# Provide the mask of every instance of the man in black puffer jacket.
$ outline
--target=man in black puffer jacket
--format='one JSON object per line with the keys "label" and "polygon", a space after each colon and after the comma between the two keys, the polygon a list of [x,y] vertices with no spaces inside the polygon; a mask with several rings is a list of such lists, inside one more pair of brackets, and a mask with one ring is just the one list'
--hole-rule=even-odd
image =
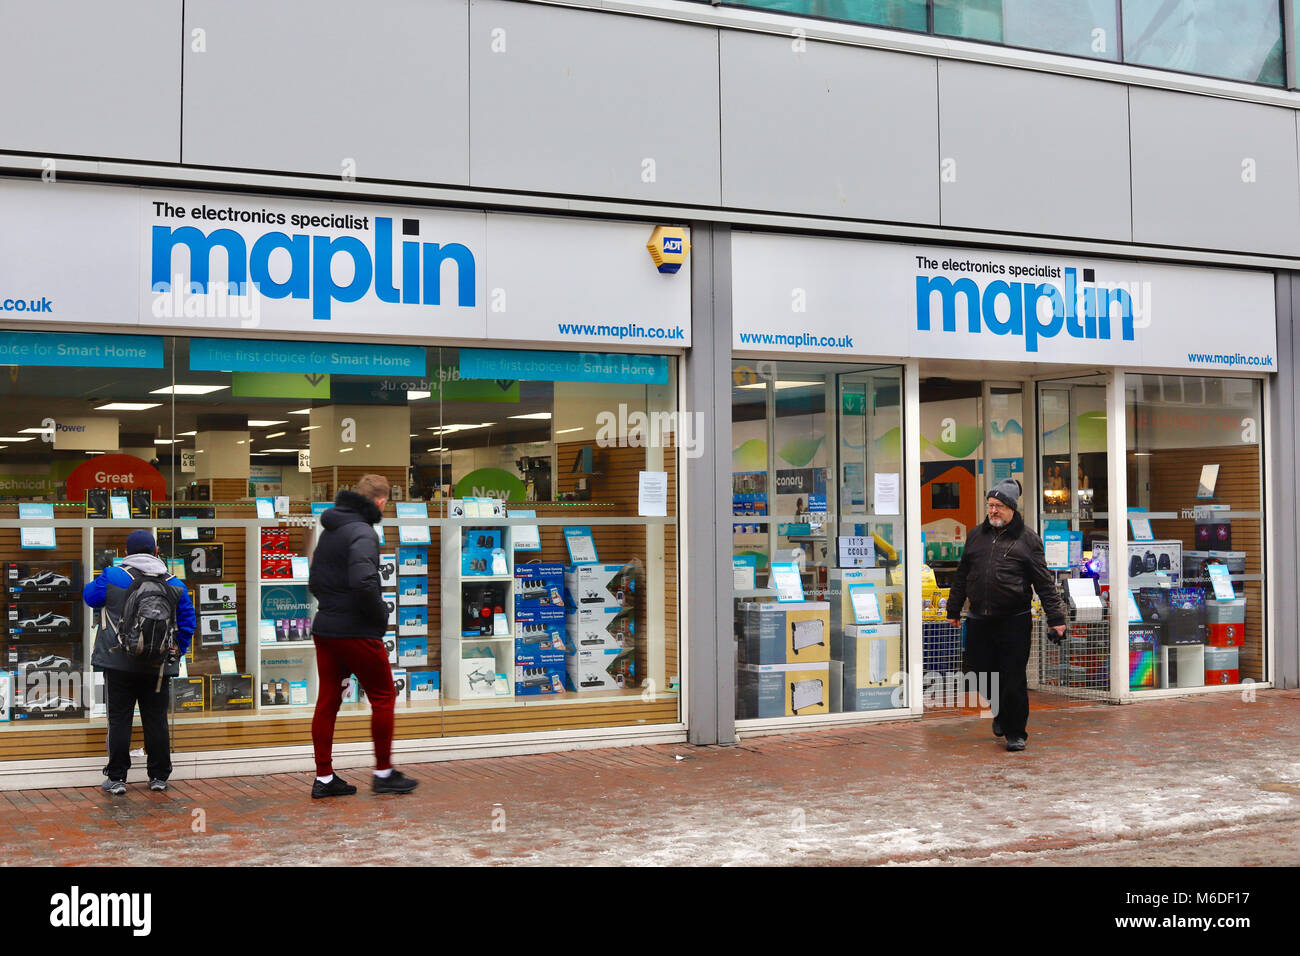
{"label": "man in black puffer jacket", "polygon": [[351,490],[340,490],[333,507],[320,517],[324,531],[312,555],[309,588],[319,604],[312,625],[320,683],[312,725],[317,777],[312,789],[313,798],[355,794],[356,789],[332,771],[332,743],[336,718],[341,703],[344,681],[355,674],[371,705],[371,731],[377,761],[371,788],[377,793],[408,793],[418,784],[391,767],[391,757],[396,691],[382,638],[387,630],[389,615],[380,587],[378,537],[376,530],[389,494],[389,483],[383,476],[367,475]]}
{"label": "man in black puffer jacket", "polygon": [[1048,620],[1051,639],[1058,644],[1063,638],[1068,614],[1046,563],[1042,541],[1034,531],[1026,527],[1018,509],[1021,485],[1012,478],[996,484],[987,497],[987,519],[969,535],[951,590],[947,606],[950,625],[960,626],[961,609],[969,597],[970,609],[966,624],[964,669],[977,675],[981,687],[998,688],[992,732],[999,737],[1005,734],[1008,752],[1025,749],[1029,711],[1026,672],[1031,640],[1031,587],[1036,591]]}

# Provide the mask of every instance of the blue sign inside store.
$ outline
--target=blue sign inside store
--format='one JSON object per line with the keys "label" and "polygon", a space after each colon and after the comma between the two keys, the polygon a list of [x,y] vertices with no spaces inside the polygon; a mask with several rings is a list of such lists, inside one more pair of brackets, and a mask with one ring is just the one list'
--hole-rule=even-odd
{"label": "blue sign inside store", "polygon": [[426,350],[422,347],[228,339],[192,339],[190,343],[190,370],[197,371],[274,372],[300,374],[378,375],[400,375],[423,376],[426,372]]}
{"label": "blue sign inside store", "polygon": [[112,335],[12,331],[0,333],[0,365],[23,366],[100,367],[161,369],[164,365],[163,337],[154,336]]}
{"label": "blue sign inside store", "polygon": [[529,381],[608,382],[644,384],[666,384],[668,380],[668,359],[664,356],[513,350],[462,349],[459,353],[459,373],[461,379]]}

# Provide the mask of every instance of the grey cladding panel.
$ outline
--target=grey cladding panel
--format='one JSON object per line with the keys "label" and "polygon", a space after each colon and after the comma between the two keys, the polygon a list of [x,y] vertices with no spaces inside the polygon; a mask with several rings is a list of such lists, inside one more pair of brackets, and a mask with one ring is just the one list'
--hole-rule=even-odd
{"label": "grey cladding panel", "polygon": [[186,30],[203,29],[206,52],[185,52],[184,162],[340,176],[351,159],[358,179],[389,179],[459,185],[467,182],[468,103],[467,0],[276,0],[187,0]]}
{"label": "grey cladding panel", "polygon": [[926,58],[811,41],[797,45],[788,37],[723,31],[721,37],[721,72],[723,199],[727,206],[889,221],[938,224],[938,166],[935,63]]}
{"label": "grey cladding panel", "polygon": [[943,61],[939,63],[940,154],[950,174],[942,183],[942,222],[946,226],[1124,241],[1131,240],[1126,88],[1120,85],[1007,68]]}
{"label": "grey cladding panel", "polygon": [[103,158],[174,162],[180,157],[181,0],[135,0],[128,4],[86,0],[0,0],[0,111],[0,149]]}
{"label": "grey cladding panel", "polygon": [[1134,88],[1131,92],[1134,240],[1141,242],[1300,256],[1300,187],[1297,183],[1297,141],[1295,113],[1291,110],[1179,93]]}
{"label": "grey cladding panel", "polygon": [[719,201],[717,30],[647,19],[497,0],[475,0],[471,6],[471,181],[474,186],[716,205]]}

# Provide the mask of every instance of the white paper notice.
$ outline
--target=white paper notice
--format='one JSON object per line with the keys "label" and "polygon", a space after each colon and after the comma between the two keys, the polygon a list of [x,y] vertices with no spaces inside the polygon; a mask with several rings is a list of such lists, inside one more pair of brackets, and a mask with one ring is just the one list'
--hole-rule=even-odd
{"label": "white paper notice", "polygon": [[874,513],[878,515],[896,515],[900,513],[899,506],[899,473],[874,473]]}
{"label": "white paper notice", "polygon": [[129,502],[127,497],[121,496],[110,496],[110,518],[120,520],[130,520]]}
{"label": "white paper notice", "polygon": [[1153,540],[1153,532],[1148,518],[1142,517],[1130,517],[1129,521],[1132,531],[1133,540]]}
{"label": "white paper notice", "polygon": [[181,540],[198,540],[198,527],[189,525],[182,525],[179,530]]}
{"label": "white paper notice", "polygon": [[667,492],[667,473],[643,471],[639,475],[639,499],[638,512],[640,516],[666,516]]}
{"label": "white paper notice", "polygon": [[275,517],[274,498],[270,497],[260,497],[256,499],[256,512],[258,520],[273,520]]}

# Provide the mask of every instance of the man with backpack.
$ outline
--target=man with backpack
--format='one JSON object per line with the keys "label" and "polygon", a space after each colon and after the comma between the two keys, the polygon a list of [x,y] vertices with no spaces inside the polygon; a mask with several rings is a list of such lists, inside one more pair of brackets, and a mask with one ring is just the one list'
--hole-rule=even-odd
{"label": "man with backpack", "polygon": [[183,582],[169,574],[165,564],[157,555],[157,546],[151,532],[137,529],[128,536],[123,564],[109,566],[83,588],[83,598],[88,607],[102,609],[91,662],[93,669],[104,673],[108,730],[108,758],[102,790],[117,795],[123,794],[130,765],[130,743],[133,711],[138,703],[143,728],[150,790],[165,791],[172,768],[167,720],[170,679],[178,675],[180,657],[187,653],[195,627],[195,610]]}

